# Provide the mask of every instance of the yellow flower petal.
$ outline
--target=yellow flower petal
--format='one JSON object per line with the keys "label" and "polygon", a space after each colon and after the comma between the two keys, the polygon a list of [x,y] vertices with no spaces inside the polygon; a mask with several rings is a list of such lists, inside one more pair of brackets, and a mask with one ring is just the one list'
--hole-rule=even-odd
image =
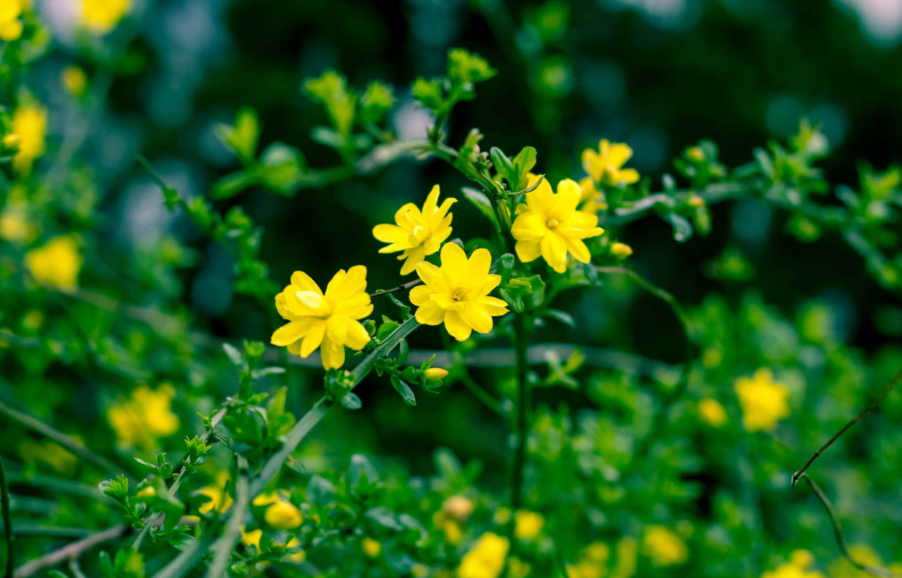
{"label": "yellow flower petal", "polygon": [[444,317],[444,321],[446,329],[450,335],[459,341],[463,341],[469,338],[472,332],[472,328],[465,322],[458,312],[454,311],[447,311]]}
{"label": "yellow flower petal", "polygon": [[567,263],[567,245],[561,237],[554,233],[550,233],[541,240],[541,251],[543,257],[552,269],[559,273],[565,272]]}

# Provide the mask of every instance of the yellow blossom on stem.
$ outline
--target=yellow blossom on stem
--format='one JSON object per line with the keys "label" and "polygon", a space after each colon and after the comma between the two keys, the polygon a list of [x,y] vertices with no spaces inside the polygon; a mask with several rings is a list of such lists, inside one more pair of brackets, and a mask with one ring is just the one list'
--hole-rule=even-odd
{"label": "yellow blossom on stem", "polygon": [[378,557],[382,550],[382,546],[380,542],[366,536],[361,542],[361,548],[365,555],[370,558],[374,558]]}
{"label": "yellow blossom on stem", "polygon": [[178,416],[171,411],[171,403],[175,392],[171,385],[163,385],[154,390],[144,384],[135,388],[128,399],[121,400],[107,410],[107,418],[119,441],[127,446],[151,449],[155,446],[158,438],[172,435],[178,431],[180,424]]}
{"label": "yellow blossom on stem", "polygon": [[473,547],[463,556],[458,572],[459,578],[497,578],[504,567],[510,544],[508,540],[490,532],[482,535]]}
{"label": "yellow blossom on stem", "polygon": [[413,203],[404,204],[395,214],[396,225],[386,224],[377,225],[373,230],[373,234],[376,239],[389,245],[380,249],[379,253],[389,253],[402,252],[398,259],[405,261],[400,274],[405,275],[414,271],[418,263],[438,251],[442,244],[450,235],[452,231],[451,224],[453,215],[449,213],[450,206],[457,201],[453,198],[446,199],[439,207],[438,200],[440,192],[439,185],[434,185],[421,210]]}
{"label": "yellow blossom on stem", "polygon": [[[522,262],[530,262],[542,257],[555,271],[562,273],[566,270],[568,253],[582,263],[589,263],[591,255],[583,239],[599,236],[605,231],[597,226],[598,220],[596,215],[577,210],[581,195],[579,185],[570,178],[559,182],[556,195],[547,181],[543,180],[534,191],[526,194],[526,203],[517,207],[517,217],[512,226],[512,235],[517,241],[515,249],[518,256]],[[534,184],[538,177],[529,175],[530,187]]]}
{"label": "yellow blossom on stem", "polygon": [[596,215],[599,211],[607,210],[608,206],[603,192],[598,189],[594,180],[590,177],[583,177],[579,182],[581,194],[580,201],[580,210]]}
{"label": "yellow blossom on stem", "polygon": [[306,552],[298,548],[302,545],[301,544],[297,537],[293,537],[285,544],[285,548],[290,549],[298,549],[296,552],[290,552],[285,556],[284,560],[295,564],[303,563],[306,559]]}
{"label": "yellow blossom on stem", "polygon": [[47,118],[46,110],[41,106],[31,103],[19,105],[13,116],[11,133],[18,138],[18,151],[13,159],[13,167],[20,174],[28,174],[35,159],[44,154],[45,150],[45,141]]}
{"label": "yellow blossom on stem", "polygon": [[44,246],[28,251],[25,256],[25,265],[32,277],[40,283],[64,291],[72,291],[77,289],[77,278],[82,265],[82,258],[78,250],[78,241],[73,236],[61,236],[52,239]]}
{"label": "yellow blossom on stem", "polygon": [[440,381],[445,378],[448,374],[447,370],[443,368],[432,367],[425,370],[423,374],[426,380],[435,382]]}
{"label": "yellow blossom on stem", "polygon": [[470,257],[455,243],[448,243],[441,249],[441,268],[424,261],[417,264],[417,273],[424,284],[410,290],[410,301],[418,307],[414,317],[422,324],[435,326],[443,323],[449,334],[459,341],[467,340],[473,331],[485,334],[493,329],[493,317],[506,314],[508,310],[505,301],[488,295],[501,283],[501,276],[490,272],[492,258],[488,250],[483,248],[475,250]]}
{"label": "yellow blossom on stem", "polygon": [[591,149],[584,150],[582,157],[583,168],[586,172],[595,182],[604,183],[609,185],[630,184],[637,182],[639,178],[638,172],[633,168],[624,169],[623,165],[630,159],[633,153],[632,149],[625,143],[611,143],[604,138],[599,144],[598,152]]}
{"label": "yellow blossom on stem", "polygon": [[619,242],[614,242],[610,247],[610,251],[613,256],[621,260],[626,258],[632,255],[633,251],[631,247],[625,243]]}
{"label": "yellow blossom on stem", "polygon": [[652,564],[657,567],[665,567],[680,564],[688,560],[689,552],[684,540],[672,530],[664,526],[648,526],[643,537],[642,551],[645,556],[649,558]]}
{"label": "yellow blossom on stem", "polygon": [[442,509],[445,515],[459,522],[464,522],[468,519],[474,508],[473,502],[469,499],[460,495],[455,495],[447,498],[443,504]]}
{"label": "yellow blossom on stem", "polygon": [[0,3],[0,40],[10,42],[19,39],[23,31],[23,25],[19,18],[21,14],[26,7],[26,0],[3,0]]}
{"label": "yellow blossom on stem", "polygon": [[711,398],[702,399],[698,404],[698,412],[702,421],[713,428],[721,428],[728,420],[728,416],[724,406],[717,401]]}
{"label": "yellow blossom on stem", "polygon": [[260,541],[262,537],[262,530],[258,529],[250,531],[246,531],[242,526],[241,542],[246,546],[254,546],[259,553],[260,549]]}
{"label": "yellow blossom on stem", "polygon": [[789,403],[789,390],[785,385],[774,381],[772,371],[766,367],[757,370],[752,378],[743,377],[736,380],[734,385],[743,413],[743,423],[746,430],[750,432],[761,431],[772,431],[780,420],[788,416],[790,412]]}
{"label": "yellow blossom on stem", "polygon": [[225,489],[229,479],[227,472],[220,472],[217,476],[215,485],[206,486],[196,491],[197,494],[206,496],[210,499],[198,508],[199,513],[204,514],[215,512],[220,514],[226,512],[234,502],[233,498],[227,493]]}
{"label": "yellow blossom on stem", "polygon": [[303,520],[303,516],[299,509],[293,504],[287,501],[279,500],[269,506],[264,513],[264,520],[271,526],[277,529],[286,530],[296,528],[302,524]]}
{"label": "yellow blossom on stem", "polygon": [[[797,550],[791,553],[789,562],[777,567],[774,571],[765,572],[761,578],[825,578],[821,572],[807,569],[814,563],[814,559],[811,553],[806,550]],[[856,570],[850,575],[864,575]],[[840,577],[839,572],[834,576]]]}
{"label": "yellow blossom on stem", "polygon": [[521,540],[531,540],[538,536],[545,524],[545,518],[540,514],[531,511],[519,510],[514,514],[515,522],[515,526],[514,535]]}
{"label": "yellow blossom on stem", "polygon": [[368,316],[374,308],[366,291],[366,266],[355,266],[347,271],[339,270],[328,284],[325,292],[305,273],[298,271],[292,275],[291,282],[275,299],[277,311],[288,322],[273,333],[271,343],[278,346],[286,346],[290,352],[305,358],[321,346],[323,367],[327,369],[340,368],[345,362],[345,346],[360,351],[370,340],[370,336],[359,320]]}
{"label": "yellow blossom on stem", "polygon": [[34,231],[34,226],[30,223],[24,210],[16,207],[9,207],[0,214],[0,239],[12,242],[19,243],[26,241],[31,237]]}
{"label": "yellow blossom on stem", "polygon": [[86,74],[82,68],[74,65],[65,66],[61,74],[61,79],[63,86],[68,93],[76,97],[80,97],[84,95],[87,89],[88,83],[88,79]]}
{"label": "yellow blossom on stem", "polygon": [[82,5],[82,21],[86,28],[96,34],[105,34],[111,31],[122,19],[129,12],[131,5],[130,0],[83,0]]}

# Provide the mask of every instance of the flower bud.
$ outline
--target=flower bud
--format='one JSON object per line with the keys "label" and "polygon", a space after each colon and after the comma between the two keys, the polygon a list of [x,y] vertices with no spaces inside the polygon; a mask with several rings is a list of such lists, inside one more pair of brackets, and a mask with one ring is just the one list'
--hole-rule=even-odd
{"label": "flower bud", "polygon": [[3,137],[2,142],[4,148],[9,149],[18,149],[21,139],[19,135],[14,133],[10,133]]}
{"label": "flower bud", "polygon": [[442,380],[448,375],[448,371],[446,369],[435,367],[425,369],[424,376],[427,381],[437,382]]}
{"label": "flower bud", "polygon": [[269,506],[265,512],[264,517],[265,521],[271,526],[278,529],[286,530],[295,528],[301,525],[303,520],[303,516],[299,509],[290,502],[280,500]]}
{"label": "flower bud", "polygon": [[443,505],[443,513],[450,518],[459,522],[465,522],[472,512],[474,507],[472,501],[465,497],[460,495],[455,495],[446,499]]}
{"label": "flower bud", "polygon": [[616,242],[611,245],[610,250],[612,255],[619,259],[624,259],[630,256],[633,252],[632,248],[628,245],[624,243],[620,242]]}

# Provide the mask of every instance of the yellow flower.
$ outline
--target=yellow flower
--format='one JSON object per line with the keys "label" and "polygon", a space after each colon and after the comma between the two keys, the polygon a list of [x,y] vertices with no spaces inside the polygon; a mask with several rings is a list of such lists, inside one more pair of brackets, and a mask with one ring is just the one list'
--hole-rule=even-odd
{"label": "yellow flower", "polygon": [[[814,563],[814,559],[811,553],[805,550],[796,550],[791,554],[789,562],[780,566],[773,571],[765,572],[761,578],[824,578],[823,574],[817,571],[811,571],[807,569]],[[864,573],[860,573],[856,570],[853,575],[857,576],[860,575],[864,576]]]}
{"label": "yellow flower", "polygon": [[[596,215],[576,210],[580,197],[579,185],[572,180],[566,179],[558,183],[557,194],[552,193],[551,185],[545,180],[533,191],[526,194],[526,205],[522,204],[517,207],[517,217],[512,226],[512,235],[517,241],[515,248],[518,256],[524,263],[533,261],[541,256],[555,271],[562,273],[566,270],[568,253],[572,254],[579,262],[588,263],[591,257],[588,248],[582,240],[600,235],[605,231],[597,226],[598,220]],[[530,175],[529,180],[531,186],[538,177]]]}
{"label": "yellow flower", "polygon": [[380,249],[380,253],[402,252],[398,260],[405,260],[400,273],[404,276],[414,271],[418,263],[438,251],[442,244],[450,235],[452,231],[451,225],[453,215],[449,214],[450,206],[457,201],[453,198],[447,199],[438,207],[439,185],[434,185],[421,210],[413,203],[404,204],[395,214],[396,225],[384,224],[377,225],[373,230],[373,234],[376,239],[389,245]]}
{"label": "yellow flower", "polygon": [[107,418],[119,441],[128,446],[150,449],[154,446],[158,438],[171,435],[178,431],[180,423],[178,416],[171,411],[171,402],[175,391],[170,385],[163,385],[154,391],[145,385],[140,385],[132,391],[130,398],[121,401],[107,410]]}
{"label": "yellow flower", "polygon": [[623,165],[629,160],[633,153],[632,149],[625,143],[611,143],[604,138],[599,144],[599,152],[589,149],[584,150],[582,157],[583,170],[596,182],[600,182],[611,185],[626,184],[631,184],[639,181],[639,174],[634,168],[622,169]]}
{"label": "yellow flower", "polygon": [[675,532],[664,526],[651,526],[646,529],[643,539],[643,554],[651,560],[653,566],[662,567],[680,564],[686,561],[689,555],[688,549],[685,543]]}
{"label": "yellow flower", "polygon": [[567,567],[567,578],[604,578],[607,574],[607,563],[610,557],[610,548],[607,544],[600,542],[596,542],[583,549],[577,564]]}
{"label": "yellow flower", "polygon": [[[298,550],[297,552],[291,553],[285,556],[284,560],[297,564],[303,563],[306,559],[306,552],[303,550]],[[288,549],[295,549],[300,547],[301,543],[296,537],[292,537],[284,547]]]}
{"label": "yellow flower", "polygon": [[259,554],[260,548],[260,541],[262,537],[262,530],[258,529],[250,531],[245,531],[243,527],[242,528],[241,542],[246,546],[254,546]]}
{"label": "yellow flower", "polygon": [[365,537],[361,542],[361,548],[365,555],[370,558],[375,558],[379,556],[382,550],[382,545],[377,541],[369,537]]}
{"label": "yellow flower", "polygon": [[83,0],[82,5],[82,21],[87,29],[97,34],[105,34],[112,30],[127,13],[130,9],[130,0]]}
{"label": "yellow flower", "polygon": [[776,426],[779,420],[788,416],[790,412],[788,401],[789,397],[789,391],[785,385],[774,381],[772,371],[767,368],[758,369],[752,378],[743,377],[736,380],[734,385],[743,413],[743,423],[746,430],[750,432],[761,431],[772,431]]}
{"label": "yellow flower", "polygon": [[65,291],[74,291],[77,287],[77,278],[82,265],[82,258],[78,251],[78,242],[73,236],[60,236],[52,239],[42,247],[28,251],[25,256],[25,265],[32,277],[39,282],[54,288]]}
{"label": "yellow flower", "polygon": [[23,25],[19,18],[22,12],[26,7],[26,0],[4,0],[0,6],[0,40],[8,42],[16,40],[21,36],[23,29]]}
{"label": "yellow flower", "polygon": [[254,506],[264,506],[274,504],[282,498],[278,492],[271,492],[269,493],[264,493],[259,495],[253,499],[252,504]]}
{"label": "yellow flower", "polygon": [[76,97],[80,97],[84,95],[86,91],[88,83],[88,79],[86,74],[82,68],[74,65],[64,67],[61,76],[62,83],[65,89],[72,95]]}
{"label": "yellow flower", "polygon": [[596,215],[599,211],[606,210],[608,206],[603,192],[598,190],[595,183],[591,177],[584,177],[579,182],[581,194],[580,201],[581,205],[580,210]]}
{"label": "yellow flower", "polygon": [[533,512],[522,510],[515,512],[515,529],[514,533],[517,538],[521,540],[532,540],[540,533],[545,523],[544,517],[540,514]]}
{"label": "yellow flower", "polygon": [[11,242],[20,243],[26,241],[31,237],[34,228],[28,220],[25,212],[17,208],[9,207],[0,214],[0,239]]}
{"label": "yellow flower", "polygon": [[613,256],[619,259],[624,259],[628,257],[633,254],[633,250],[630,246],[624,243],[620,242],[614,242],[610,247],[610,251]]}
{"label": "yellow flower", "polygon": [[446,499],[442,507],[444,514],[453,519],[459,522],[464,522],[468,519],[474,508],[472,501],[465,497],[460,495],[455,495]]}
{"label": "yellow flower", "polygon": [[637,562],[638,542],[635,538],[627,536],[621,539],[617,544],[615,548],[616,554],[616,563],[611,574],[611,578],[631,578],[636,572]]}
{"label": "yellow flower", "polygon": [[224,513],[229,509],[234,500],[225,490],[229,480],[227,472],[220,472],[217,476],[215,485],[206,486],[196,491],[197,494],[211,498],[198,508],[199,513],[206,514],[211,512]]}
{"label": "yellow flower", "polygon": [[157,494],[156,488],[153,486],[147,486],[137,492],[136,495],[137,498],[154,498]]}
{"label": "yellow flower", "polygon": [[441,249],[441,268],[424,261],[417,264],[417,273],[424,284],[410,290],[410,301],[418,307],[414,317],[422,324],[435,326],[443,323],[449,334],[459,341],[467,340],[474,330],[478,333],[489,333],[493,327],[492,317],[504,315],[508,312],[505,301],[488,295],[501,283],[501,275],[490,274],[492,258],[488,250],[483,248],[475,250],[468,260],[466,253],[456,244],[448,243]]}
{"label": "yellow flower", "polygon": [[23,104],[17,108],[13,116],[11,134],[18,136],[18,151],[13,160],[13,166],[17,172],[24,175],[29,173],[34,160],[45,153],[45,141],[47,118],[46,110],[41,106],[34,104]]}
{"label": "yellow flower", "polygon": [[303,515],[297,507],[288,501],[279,500],[268,507],[264,514],[265,521],[272,527],[282,530],[286,530],[296,528],[302,524],[303,520]]}
{"label": "yellow flower", "polygon": [[26,462],[32,463],[38,461],[46,463],[50,465],[59,472],[68,475],[73,474],[76,466],[79,462],[79,458],[66,449],[50,441],[39,443],[27,438],[19,444],[19,453]]}
{"label": "yellow flower", "polygon": [[445,520],[442,525],[442,529],[445,535],[445,539],[449,544],[456,545],[460,544],[462,537],[462,533],[458,524],[452,520]]}
{"label": "yellow flower", "polygon": [[508,574],[509,578],[526,578],[530,576],[532,570],[531,565],[515,557],[511,557],[508,563]]}
{"label": "yellow flower", "polygon": [[711,398],[707,398],[700,401],[698,405],[698,412],[703,422],[712,427],[718,428],[724,425],[728,420],[728,416],[724,407],[717,401]]}
{"label": "yellow flower", "polygon": [[462,558],[458,573],[459,578],[497,578],[504,567],[509,548],[509,540],[490,532],[482,535],[476,543]]}
{"label": "yellow flower", "polygon": [[291,276],[291,284],[275,297],[278,313],[289,322],[272,333],[271,344],[279,346],[287,346],[288,351],[305,358],[322,345],[322,364],[325,369],[341,368],[345,361],[345,346],[359,351],[371,340],[368,332],[358,320],[366,317],[374,310],[366,290],[366,266],[356,266],[347,271],[339,270],[328,284],[325,292],[305,273],[298,271]]}

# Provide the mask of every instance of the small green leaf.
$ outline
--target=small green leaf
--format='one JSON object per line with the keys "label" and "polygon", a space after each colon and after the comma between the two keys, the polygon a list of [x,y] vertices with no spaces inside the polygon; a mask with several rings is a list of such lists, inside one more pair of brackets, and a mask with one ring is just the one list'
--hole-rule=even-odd
{"label": "small green leaf", "polygon": [[391,382],[396,391],[400,394],[405,403],[410,406],[416,406],[416,399],[412,390],[408,384],[395,375],[391,375]]}

